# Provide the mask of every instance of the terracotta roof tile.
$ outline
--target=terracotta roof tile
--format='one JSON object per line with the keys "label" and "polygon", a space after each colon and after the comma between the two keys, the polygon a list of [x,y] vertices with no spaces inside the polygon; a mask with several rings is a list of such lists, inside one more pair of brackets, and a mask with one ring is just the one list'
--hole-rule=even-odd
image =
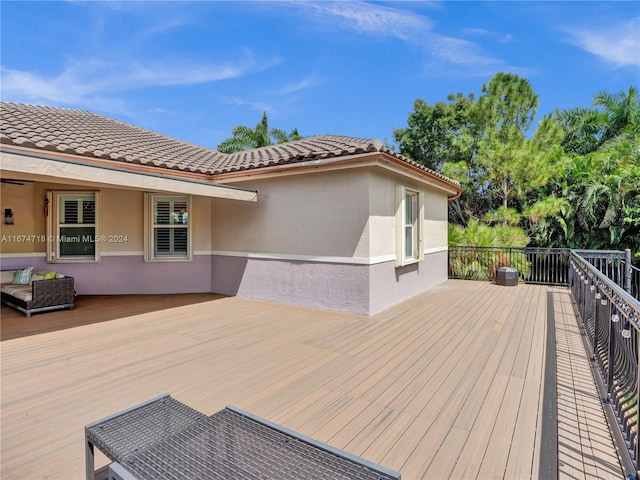
{"label": "terracotta roof tile", "polygon": [[0,143],[127,163],[213,175],[357,154],[375,152],[385,153],[441,179],[445,182],[459,188],[458,183],[439,174],[388,149],[383,148],[381,141],[332,135],[315,136],[292,142],[229,154],[225,154],[203,147],[195,145],[113,119],[85,111],[62,108],[0,102]]}

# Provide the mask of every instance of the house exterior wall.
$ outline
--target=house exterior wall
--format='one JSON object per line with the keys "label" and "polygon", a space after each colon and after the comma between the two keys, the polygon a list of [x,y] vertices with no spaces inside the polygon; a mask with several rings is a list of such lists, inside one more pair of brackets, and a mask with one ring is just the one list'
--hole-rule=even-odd
{"label": "house exterior wall", "polygon": [[[417,178],[405,176],[377,164],[324,171],[318,170],[303,174],[248,178],[229,183],[258,191],[258,202],[241,202],[224,199],[193,196],[191,213],[193,261],[144,262],[144,192],[136,189],[90,187],[39,181],[22,185],[1,184],[0,208],[12,208],[16,224],[9,226],[2,224],[1,269],[22,268],[31,265],[40,270],[55,270],[75,277],[78,294],[126,294],[212,292],[366,315],[374,314],[447,280],[447,195]],[[46,257],[46,222],[42,204],[49,190],[62,191],[96,190],[100,192],[100,235],[122,239],[102,243],[100,262],[74,263],[47,263]],[[395,190],[397,185],[425,192],[425,257],[423,261],[400,268],[395,266]],[[16,241],[17,236],[32,236],[36,241]]]}
{"label": "house exterior wall", "polygon": [[[215,292],[273,301],[279,301],[358,314],[372,315],[443,282],[447,276],[447,195],[422,183],[377,167],[363,167],[345,170],[242,181],[239,186],[259,191],[259,203],[251,205],[217,202],[212,207],[212,287]],[[400,269],[395,267],[395,190],[397,184],[425,192],[425,261]]]}
{"label": "house exterior wall", "polygon": [[[12,208],[15,218],[14,225],[2,225],[0,251],[2,255],[0,269],[10,269],[31,266],[38,270],[55,270],[75,278],[75,286],[78,294],[130,294],[211,292],[211,260],[210,251],[211,231],[210,198],[192,197],[192,231],[194,256],[192,261],[164,262],[144,262],[144,191],[104,188],[95,189],[71,184],[33,183],[28,182],[23,185],[1,184],[0,208]],[[100,191],[99,234],[107,240],[100,245],[101,254],[99,262],[46,262],[46,218],[44,212],[44,200],[49,190],[54,191]],[[50,216],[55,206],[49,205]]]}
{"label": "house exterior wall", "polygon": [[214,292],[368,315],[368,276],[370,251],[368,228],[369,196],[369,175],[361,170],[342,170],[338,171],[278,177],[242,182],[241,187],[259,190],[259,201],[252,205],[221,201],[212,205],[212,287]]}
{"label": "house exterior wall", "polygon": [[[373,315],[442,283],[447,279],[448,249],[448,236],[447,232],[448,212],[447,196],[417,181],[398,175],[391,175],[380,170],[372,170],[370,178],[371,232],[370,230],[371,256],[379,261],[372,262],[369,274],[369,314]],[[424,260],[404,267],[395,267],[395,217],[396,213],[395,196],[396,184],[424,192]]]}

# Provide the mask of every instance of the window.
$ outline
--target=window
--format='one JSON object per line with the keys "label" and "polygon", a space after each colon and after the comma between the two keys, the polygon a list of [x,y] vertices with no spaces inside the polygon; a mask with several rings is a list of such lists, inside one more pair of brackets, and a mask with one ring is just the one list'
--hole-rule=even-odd
{"label": "window", "polygon": [[47,243],[48,257],[49,261],[97,261],[99,257],[99,242],[95,241],[98,236],[98,192],[48,192],[47,198],[53,207],[48,225],[48,239]]}
{"label": "window", "polygon": [[146,206],[148,222],[145,258],[149,261],[156,260],[191,260],[190,233],[190,198],[186,196],[178,196],[172,197],[148,194],[146,198]]}
{"label": "window", "polygon": [[418,191],[412,190],[402,186],[396,186],[396,266],[402,266],[422,260],[424,256],[423,239],[424,209],[423,205],[424,201],[424,194]]}

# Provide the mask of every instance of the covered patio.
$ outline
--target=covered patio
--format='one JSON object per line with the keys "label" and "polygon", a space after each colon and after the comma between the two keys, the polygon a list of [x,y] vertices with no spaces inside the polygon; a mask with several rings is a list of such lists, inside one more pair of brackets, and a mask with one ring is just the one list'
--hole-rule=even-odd
{"label": "covered patio", "polygon": [[[3,306],[1,356],[1,474],[3,479],[84,478],[84,424],[165,393],[209,415],[231,404],[308,436],[402,473],[402,479],[445,478],[541,478],[553,459],[543,439],[549,436],[544,393],[557,392],[557,455],[559,478],[620,478],[622,474],[591,373],[567,288],[526,285],[504,287],[484,282],[453,280],[371,318],[216,295],[79,297],[76,310],[35,315],[29,319]],[[557,365],[554,385],[545,386],[550,361]],[[555,336],[548,345],[547,332]],[[557,355],[546,348],[554,344]]]}

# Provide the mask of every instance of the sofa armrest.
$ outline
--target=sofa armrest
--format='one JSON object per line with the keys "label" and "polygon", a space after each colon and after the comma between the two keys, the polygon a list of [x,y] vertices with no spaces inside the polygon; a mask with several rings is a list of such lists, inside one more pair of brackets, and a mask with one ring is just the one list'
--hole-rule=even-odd
{"label": "sofa armrest", "polygon": [[75,299],[74,277],[64,277],[64,278],[44,280],[34,280],[32,283],[32,292],[33,296],[30,308],[37,308],[49,306],[73,304]]}

